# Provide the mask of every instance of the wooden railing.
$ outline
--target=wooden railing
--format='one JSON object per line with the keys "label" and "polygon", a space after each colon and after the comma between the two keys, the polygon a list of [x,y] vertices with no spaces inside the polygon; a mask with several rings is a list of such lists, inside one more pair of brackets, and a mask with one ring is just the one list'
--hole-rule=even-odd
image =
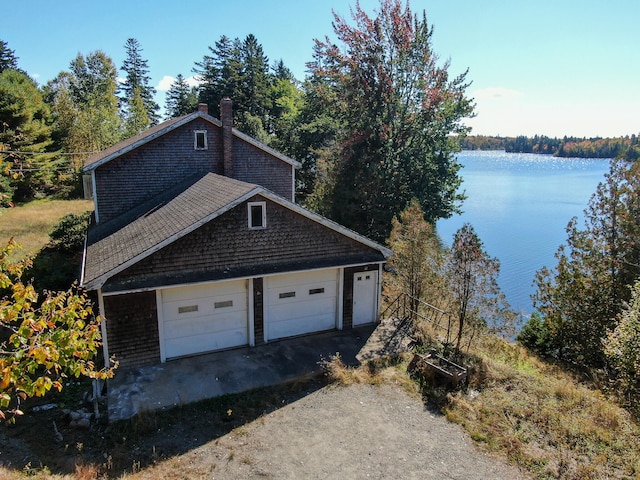
{"label": "wooden railing", "polygon": [[451,335],[452,317],[450,313],[422,300],[405,293],[401,293],[388,305],[381,315],[382,318],[390,318],[392,317],[410,321],[415,324],[418,319],[430,323],[435,332],[443,336],[443,341],[447,343],[451,342]]}

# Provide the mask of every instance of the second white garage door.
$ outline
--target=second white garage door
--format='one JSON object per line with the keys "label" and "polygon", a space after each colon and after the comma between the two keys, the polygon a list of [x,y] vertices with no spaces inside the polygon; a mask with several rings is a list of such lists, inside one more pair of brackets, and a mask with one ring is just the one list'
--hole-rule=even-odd
{"label": "second white garage door", "polygon": [[332,329],[336,328],[338,294],[337,296],[338,269],[325,270],[274,276],[266,278],[265,327],[265,334],[266,340],[270,340]]}
{"label": "second white garage door", "polygon": [[235,347],[248,344],[247,280],[227,281],[204,285],[174,288],[162,290],[162,304],[164,351],[165,359]]}

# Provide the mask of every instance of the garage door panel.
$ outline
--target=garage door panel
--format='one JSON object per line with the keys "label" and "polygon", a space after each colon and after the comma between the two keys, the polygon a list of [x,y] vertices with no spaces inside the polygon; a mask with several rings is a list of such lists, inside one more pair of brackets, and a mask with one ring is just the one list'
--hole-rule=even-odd
{"label": "garage door panel", "polygon": [[246,292],[238,292],[234,294],[215,295],[210,289],[211,297],[189,299],[169,302],[164,302],[163,306],[166,317],[175,318],[194,318],[202,316],[208,316],[222,313],[246,311]]}
{"label": "garage door panel", "polygon": [[162,299],[164,354],[166,358],[172,358],[239,346],[248,344],[248,331],[247,282],[243,280],[162,290]]}
{"label": "garage door panel", "polygon": [[[246,330],[244,331],[239,331],[219,332],[215,334],[207,335],[202,335],[172,339],[166,342],[166,348],[168,352],[187,352],[189,351],[198,353],[236,347],[236,346],[246,344]],[[189,353],[178,353],[180,354],[167,355],[168,358],[187,355]]]}
{"label": "garage door panel", "polygon": [[331,283],[335,284],[337,272],[333,269],[327,270],[290,274],[269,277],[269,287],[274,289],[287,286],[299,286],[303,284],[316,283]]}
{"label": "garage door panel", "polygon": [[217,332],[223,332],[231,330],[244,330],[246,333],[246,327],[243,325],[239,325],[239,320],[237,314],[229,314],[225,315],[218,315],[213,319],[210,317],[201,317],[168,322],[165,326],[165,336],[169,338],[178,338],[191,336],[215,334]]}
{"label": "garage door panel", "polygon": [[267,329],[268,339],[275,339],[332,329],[336,327],[337,308],[337,269],[331,269],[322,271],[276,276],[268,278],[267,293],[268,322]]}
{"label": "garage door panel", "polygon": [[222,296],[236,293],[240,290],[246,290],[245,281],[230,281],[228,282],[222,282],[218,284],[211,284],[197,285],[185,287],[172,288],[163,290],[163,302],[182,301],[187,301],[193,299],[208,298],[213,290],[215,296]]}
{"label": "garage door panel", "polygon": [[310,301],[288,302],[281,304],[273,304],[270,312],[274,318],[283,318],[287,317],[300,318],[311,316],[326,315],[333,315],[335,312],[335,297],[324,297],[326,298]]}
{"label": "garage door panel", "polygon": [[335,328],[335,321],[333,316],[325,316],[318,315],[316,316],[308,316],[303,319],[293,318],[295,319],[282,320],[276,323],[272,324],[270,331],[271,338],[282,338],[292,336],[305,334],[319,331],[328,330]]}

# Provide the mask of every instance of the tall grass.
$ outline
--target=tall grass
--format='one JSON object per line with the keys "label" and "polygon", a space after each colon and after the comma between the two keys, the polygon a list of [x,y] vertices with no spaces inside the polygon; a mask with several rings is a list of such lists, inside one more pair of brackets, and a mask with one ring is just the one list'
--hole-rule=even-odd
{"label": "tall grass", "polygon": [[617,478],[640,478],[640,428],[629,414],[591,386],[582,384],[570,375],[559,368],[541,361],[520,347],[494,338],[485,338],[474,352],[475,362],[468,389],[449,395],[444,411],[449,419],[463,425],[473,439],[483,444],[491,450],[504,453],[512,461],[539,478],[586,479]]}
{"label": "tall grass", "polygon": [[93,202],[85,200],[45,200],[33,201],[23,205],[12,208],[0,209],[0,242],[6,244],[11,237],[23,248],[14,250],[12,258],[17,259],[35,255],[49,240],[49,232],[62,216],[71,213],[77,214],[93,209]]}

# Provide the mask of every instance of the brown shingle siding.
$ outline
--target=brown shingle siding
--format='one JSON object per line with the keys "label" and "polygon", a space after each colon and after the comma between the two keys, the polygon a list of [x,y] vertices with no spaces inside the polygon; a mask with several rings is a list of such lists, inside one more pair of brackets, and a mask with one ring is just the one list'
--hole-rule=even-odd
{"label": "brown shingle siding", "polygon": [[374,261],[384,259],[379,252],[257,194],[248,201],[266,201],[267,217],[267,229],[249,230],[247,223],[247,202],[242,203],[226,213],[115,276],[109,283],[134,285],[144,281],[147,286],[174,282],[178,283],[192,281],[198,278],[207,279],[250,275],[254,275],[319,266],[338,266],[349,262],[356,263],[364,258]]}
{"label": "brown shingle siding", "polygon": [[105,312],[102,312],[106,320],[107,333],[109,354],[120,362],[119,369],[127,369],[160,363],[159,338],[156,299],[155,291],[111,296],[104,296]]}
{"label": "brown shingle siding", "polygon": [[[100,224],[104,223],[133,208],[148,199],[160,194],[178,183],[199,173],[222,173],[220,128],[201,118],[199,118],[98,167],[95,172],[97,205]],[[196,130],[207,130],[208,150],[194,150],[194,136]]]}
{"label": "brown shingle siding", "polygon": [[253,145],[243,142],[238,139],[234,139],[233,157],[234,159],[234,178],[247,182],[263,186],[280,196],[290,201],[293,201],[293,182],[294,170],[292,166],[270,155],[266,152]]}

